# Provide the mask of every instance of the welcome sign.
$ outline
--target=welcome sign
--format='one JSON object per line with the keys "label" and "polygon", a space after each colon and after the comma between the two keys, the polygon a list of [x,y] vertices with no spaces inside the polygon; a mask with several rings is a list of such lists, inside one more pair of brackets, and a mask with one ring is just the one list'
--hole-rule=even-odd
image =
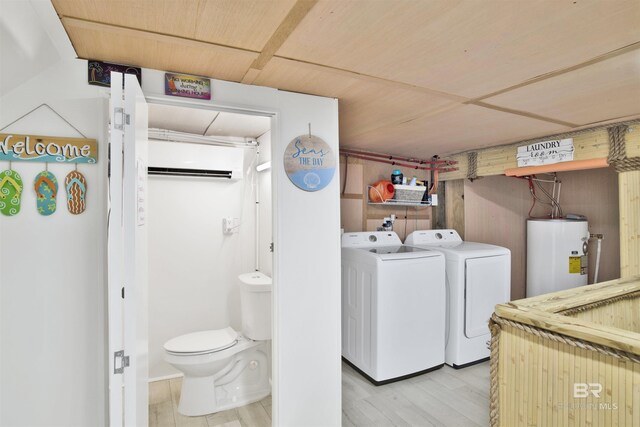
{"label": "welcome sign", "polygon": [[0,160],[15,161],[26,161],[60,163],[96,163],[98,158],[97,142],[95,139],[77,138],[68,138],[32,135],[6,134],[0,134]]}
{"label": "welcome sign", "polygon": [[573,160],[574,147],[572,138],[567,139],[544,141],[524,146],[518,147],[517,152],[517,159],[518,167],[531,166],[538,166]]}
{"label": "welcome sign", "polygon": [[335,156],[329,145],[317,136],[309,135],[303,135],[295,138],[288,145],[284,155],[284,165],[286,173],[294,185],[306,191],[317,191],[327,186],[331,181],[335,172],[336,166],[336,161]]}

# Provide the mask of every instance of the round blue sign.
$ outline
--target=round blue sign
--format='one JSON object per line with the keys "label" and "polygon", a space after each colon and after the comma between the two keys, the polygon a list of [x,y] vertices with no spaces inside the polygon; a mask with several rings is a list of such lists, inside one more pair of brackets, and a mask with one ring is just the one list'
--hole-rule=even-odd
{"label": "round blue sign", "polygon": [[309,135],[302,135],[293,139],[289,144],[284,154],[284,165],[287,175],[293,184],[306,191],[317,191],[327,186],[331,181],[335,173],[336,167],[336,161],[335,156],[329,145],[317,136]]}

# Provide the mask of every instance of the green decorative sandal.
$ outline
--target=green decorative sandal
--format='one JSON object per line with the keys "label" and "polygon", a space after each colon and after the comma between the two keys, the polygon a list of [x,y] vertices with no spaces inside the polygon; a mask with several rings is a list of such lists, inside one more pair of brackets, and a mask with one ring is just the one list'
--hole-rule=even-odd
{"label": "green decorative sandal", "polygon": [[20,205],[23,186],[22,180],[19,174],[15,171],[10,169],[0,172],[0,213],[7,216],[13,216],[19,213],[20,209]]}

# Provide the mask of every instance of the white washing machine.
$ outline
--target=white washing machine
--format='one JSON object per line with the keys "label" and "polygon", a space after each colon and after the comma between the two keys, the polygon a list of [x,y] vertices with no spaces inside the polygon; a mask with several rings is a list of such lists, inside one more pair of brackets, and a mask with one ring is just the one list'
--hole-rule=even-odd
{"label": "white washing machine", "polygon": [[425,230],[412,232],[405,240],[405,245],[432,249],[442,252],[446,259],[447,316],[445,362],[455,368],[460,368],[489,359],[490,353],[488,346],[490,336],[488,321],[494,311],[495,305],[510,301],[510,286],[511,254],[509,249],[488,244],[463,241],[455,230]]}
{"label": "white washing machine", "polygon": [[379,385],[421,374],[442,367],[444,363],[445,327],[445,260],[441,253],[430,250],[404,246],[395,232],[348,232],[342,235],[342,354],[345,360],[374,384]]}

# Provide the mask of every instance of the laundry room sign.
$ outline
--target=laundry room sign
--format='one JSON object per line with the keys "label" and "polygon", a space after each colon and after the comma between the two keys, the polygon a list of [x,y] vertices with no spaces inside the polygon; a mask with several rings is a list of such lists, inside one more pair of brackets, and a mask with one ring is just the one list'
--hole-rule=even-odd
{"label": "laundry room sign", "polygon": [[574,147],[572,138],[567,139],[543,141],[524,146],[518,147],[517,152],[517,159],[518,167],[533,166],[537,166],[551,164],[573,160]]}
{"label": "laundry room sign", "polygon": [[54,137],[33,135],[5,134],[0,134],[0,160],[17,161],[47,162],[56,163],[96,163],[98,156],[97,142],[95,139]]}
{"label": "laundry room sign", "polygon": [[284,164],[285,170],[292,183],[303,190],[312,192],[320,190],[327,186],[331,181],[334,175],[336,167],[336,159],[333,152],[327,143],[320,138],[313,135],[309,134],[299,136],[293,139],[288,145],[284,155]]}

